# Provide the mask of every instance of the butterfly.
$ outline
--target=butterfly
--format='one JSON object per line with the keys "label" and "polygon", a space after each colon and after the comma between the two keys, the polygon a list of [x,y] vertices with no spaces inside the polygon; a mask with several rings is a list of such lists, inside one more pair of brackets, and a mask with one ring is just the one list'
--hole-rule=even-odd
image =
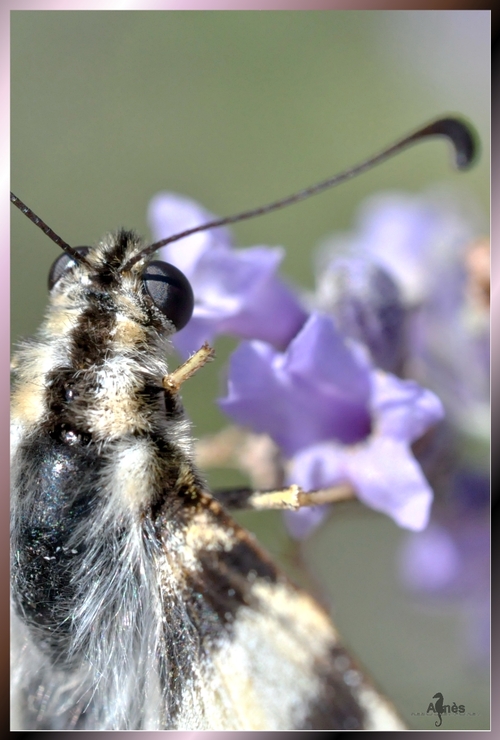
{"label": "butterfly", "polygon": [[318,492],[302,492],[296,485],[282,491],[230,494],[210,492],[196,465],[191,429],[179,393],[184,382],[214,356],[207,344],[177,369],[170,368],[171,336],[188,323],[195,302],[190,284],[177,268],[152,257],[159,247],[189,234],[265,213],[331,186],[381,161],[413,141],[437,134],[452,138],[462,167],[471,161],[474,143],[469,129],[458,120],[441,118],[359,166],[282,201],[206,224],[148,246],[134,232],[122,230],[106,236],[94,247],[71,248],[13,194],[10,199],[63,249],[49,274],[50,298],[46,316],[35,338],[21,345],[14,356],[11,437],[12,709],[13,729],[161,730],[405,729],[397,712],[345,648],[328,614],[314,599],[290,581],[255,540],[229,513],[232,506],[296,508],[317,503]]}

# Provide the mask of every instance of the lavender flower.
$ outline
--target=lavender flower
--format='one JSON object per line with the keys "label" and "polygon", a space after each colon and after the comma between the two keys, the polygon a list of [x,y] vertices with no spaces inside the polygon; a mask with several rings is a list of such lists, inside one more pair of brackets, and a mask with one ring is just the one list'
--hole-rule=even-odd
{"label": "lavender flower", "polygon": [[[227,229],[201,232],[163,249],[163,257],[182,269],[192,284],[196,297],[194,316],[188,326],[173,338],[184,357],[222,332],[259,341],[243,342],[231,359],[228,394],[219,404],[232,419],[258,432],[266,432],[279,445],[288,462],[289,479],[307,490],[348,481],[366,504],[391,516],[398,524],[418,531],[426,526],[433,494],[409,446],[444,413],[438,398],[415,383],[375,369],[372,363],[401,374],[425,335],[415,316],[415,305],[432,295],[429,278],[439,276],[442,300],[456,311],[457,284],[456,271],[446,272],[447,261],[473,232],[457,212],[430,198],[384,196],[372,200],[363,211],[358,235],[333,239],[324,253],[316,295],[310,300],[310,317],[290,288],[276,276],[283,250],[259,247],[235,251]],[[150,219],[157,239],[213,219],[212,215],[191,200],[162,193],[151,202]],[[317,507],[286,516],[291,533],[301,537],[324,517],[325,509]],[[332,258],[332,247],[347,246],[354,257]],[[315,313],[315,305],[333,314],[336,320]]]}
{"label": "lavender flower", "polygon": [[444,271],[449,273],[449,266],[457,261],[477,233],[477,216],[471,213],[466,214],[457,202],[444,194],[436,192],[421,196],[406,195],[401,193],[389,193],[376,195],[366,201],[360,210],[355,231],[330,237],[323,243],[318,263],[318,273],[320,282],[326,265],[334,258],[342,254],[374,261],[392,277],[402,292],[405,305],[412,306],[420,304],[440,286]]}
{"label": "lavender flower", "polygon": [[[317,289],[312,301],[322,309],[333,314],[343,332],[367,345],[375,364],[400,375],[410,376],[436,391],[446,407],[450,421],[469,436],[487,440],[489,424],[489,333],[487,309],[470,300],[470,275],[472,258],[481,259],[487,273],[488,247],[477,241],[481,220],[471,207],[441,193],[431,193],[421,196],[389,194],[373,196],[360,209],[356,230],[351,233],[330,237],[323,244],[317,266]],[[483,266],[480,278],[484,283],[488,278]]]}
{"label": "lavender flower", "polygon": [[321,310],[332,314],[335,318],[339,329],[346,335],[364,344],[370,352],[374,364],[383,369],[397,374],[401,372],[406,356],[406,330],[407,318],[400,291],[395,281],[387,271],[373,260],[361,257],[339,257],[327,262],[318,278],[317,288],[314,298],[315,305]]}
{"label": "lavender flower", "polygon": [[[391,375],[375,370],[359,346],[346,341],[328,317],[313,313],[283,354],[262,342],[244,342],[234,353],[230,362],[227,396],[219,402],[223,411],[239,423],[269,434],[290,460],[290,479],[307,490],[349,481],[363,502],[375,509],[387,513],[401,526],[419,530],[426,526],[432,499],[432,492],[410,450],[410,443],[442,417],[442,407],[438,398],[412,381],[403,381]],[[311,516],[297,512],[308,524],[320,515]]]}
{"label": "lavender flower", "polygon": [[[174,344],[182,356],[187,357],[206,341],[212,342],[215,336],[222,333],[244,338],[257,338],[283,349],[306,321],[307,314],[295,294],[276,274],[284,254],[284,249],[257,246],[241,250],[234,250],[228,230],[222,228],[194,234],[161,249],[161,257],[181,269],[191,283],[195,296],[194,314],[188,325],[173,337]],[[149,217],[154,237],[158,240],[214,219],[213,215],[188,198],[168,193],[160,193],[150,202]]]}
{"label": "lavender flower", "polygon": [[[455,475],[451,503],[438,505],[438,514],[427,529],[433,493],[410,446],[443,416],[443,405],[436,396],[413,381],[394,376],[410,374],[439,390],[449,412],[444,454],[439,435],[425,448],[430,476],[449,474],[450,422],[470,439],[486,441],[488,422],[488,329],[486,309],[471,309],[466,264],[467,250],[478,233],[477,219],[441,196],[407,196],[397,194],[372,197],[361,211],[356,232],[331,238],[324,245],[319,262],[316,294],[309,299],[309,314],[289,287],[276,276],[283,250],[259,247],[235,251],[228,229],[202,232],[165,248],[162,257],[181,268],[193,285],[197,303],[192,321],[173,340],[184,357],[222,332],[257,341],[243,341],[230,360],[227,396],[219,401],[222,410],[239,424],[269,435],[280,448],[287,462],[287,480],[309,490],[348,482],[363,503],[390,516],[399,526],[414,530],[404,544],[400,562],[401,579],[415,595],[441,601],[454,598],[468,627],[463,636],[481,657],[488,656],[489,600],[488,489],[469,475]],[[151,204],[150,217],[156,240],[214,218],[190,199],[162,193]],[[300,540],[321,523],[329,507],[324,505],[285,513],[289,533]]]}
{"label": "lavender flower", "polygon": [[[419,458],[439,492],[435,515],[427,530],[407,536],[400,558],[400,575],[406,586],[416,595],[439,606],[452,600],[467,626],[459,641],[473,648],[475,656],[484,659],[489,649],[489,560],[488,482],[485,474],[463,470],[463,448],[476,466],[487,463],[489,444],[489,402],[488,241],[479,239],[479,219],[468,209],[435,194],[426,196],[379,195],[369,200],[362,209],[355,234],[332,237],[324,246],[318,269],[316,302],[335,316],[346,333],[364,342],[377,362],[387,367],[392,358],[403,358],[399,370],[436,389],[447,410],[447,425],[443,435],[435,435]],[[397,285],[404,317],[390,333],[390,311],[392,289],[377,291],[376,266]],[[296,476],[304,462],[297,458]],[[368,469],[363,462],[358,471],[365,474]],[[460,455],[456,455],[460,437]]]}
{"label": "lavender flower", "polygon": [[425,532],[411,534],[404,540],[398,562],[401,582],[415,597],[437,611],[451,604],[461,618],[460,645],[465,646],[468,657],[481,666],[488,665],[490,625],[490,529],[488,505],[489,482],[486,475],[481,476],[465,474],[455,476],[447,505],[441,508]]}

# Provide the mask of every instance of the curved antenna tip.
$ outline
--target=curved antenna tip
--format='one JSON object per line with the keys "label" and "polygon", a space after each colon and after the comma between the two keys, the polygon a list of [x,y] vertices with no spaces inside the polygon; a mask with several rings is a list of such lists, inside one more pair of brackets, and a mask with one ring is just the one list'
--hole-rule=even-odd
{"label": "curved antenna tip", "polygon": [[444,135],[452,141],[455,151],[455,157],[457,168],[463,170],[469,168],[477,159],[479,155],[479,138],[476,131],[471,124],[463,119],[456,117],[446,117],[435,122],[435,133]]}

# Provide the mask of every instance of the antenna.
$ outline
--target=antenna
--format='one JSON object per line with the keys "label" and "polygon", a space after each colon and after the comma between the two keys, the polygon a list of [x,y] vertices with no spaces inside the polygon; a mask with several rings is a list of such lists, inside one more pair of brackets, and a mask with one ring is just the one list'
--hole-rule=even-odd
{"label": "antenna", "polygon": [[60,237],[40,218],[14,194],[11,191],[10,196],[11,202],[18,207],[21,211],[25,215],[53,241],[75,260],[82,264],[88,264],[82,254],[69,245]]}
{"label": "antenna", "polygon": [[[121,271],[128,270],[140,260],[152,254],[162,247],[195,233],[231,224],[270,213],[311,197],[352,178],[383,162],[416,142],[435,136],[443,136],[451,142],[454,148],[456,166],[460,169],[467,169],[473,162],[476,157],[478,148],[478,138],[471,125],[456,117],[443,117],[424,126],[359,164],[336,175],[284,198],[259,207],[205,223],[176,234],[149,245],[135,255],[122,267]],[[11,201],[38,227],[77,262],[88,265],[84,256],[65,242],[16,196],[11,191]]]}
{"label": "antenna", "polygon": [[151,244],[135,255],[120,269],[124,271],[130,269],[135,263],[166,245],[198,232],[223,226],[267,214],[303,200],[322,192],[356,176],[383,162],[412,144],[427,138],[435,136],[445,136],[454,146],[456,166],[460,169],[467,169],[473,162],[477,153],[477,136],[472,127],[460,119],[452,117],[445,117],[430,123],[412,133],[375,155],[357,165],[323,181],[284,198],[259,207],[230,216],[222,218],[194,227]]}

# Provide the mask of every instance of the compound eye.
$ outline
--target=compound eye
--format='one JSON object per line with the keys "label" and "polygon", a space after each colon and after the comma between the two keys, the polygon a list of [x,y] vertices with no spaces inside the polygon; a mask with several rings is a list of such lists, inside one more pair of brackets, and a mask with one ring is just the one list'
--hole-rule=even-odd
{"label": "compound eye", "polygon": [[[48,286],[50,291],[54,287],[65,271],[76,263],[74,259],[67,253],[63,252],[53,263],[50,269],[48,279]],[[89,247],[81,246],[83,247],[76,247],[75,250],[84,256],[90,251]]]}
{"label": "compound eye", "polygon": [[142,277],[146,291],[152,299],[155,305],[170,321],[178,331],[186,325],[192,316],[194,305],[194,295],[190,283],[182,272],[171,264],[161,261],[151,261],[143,272]]}

